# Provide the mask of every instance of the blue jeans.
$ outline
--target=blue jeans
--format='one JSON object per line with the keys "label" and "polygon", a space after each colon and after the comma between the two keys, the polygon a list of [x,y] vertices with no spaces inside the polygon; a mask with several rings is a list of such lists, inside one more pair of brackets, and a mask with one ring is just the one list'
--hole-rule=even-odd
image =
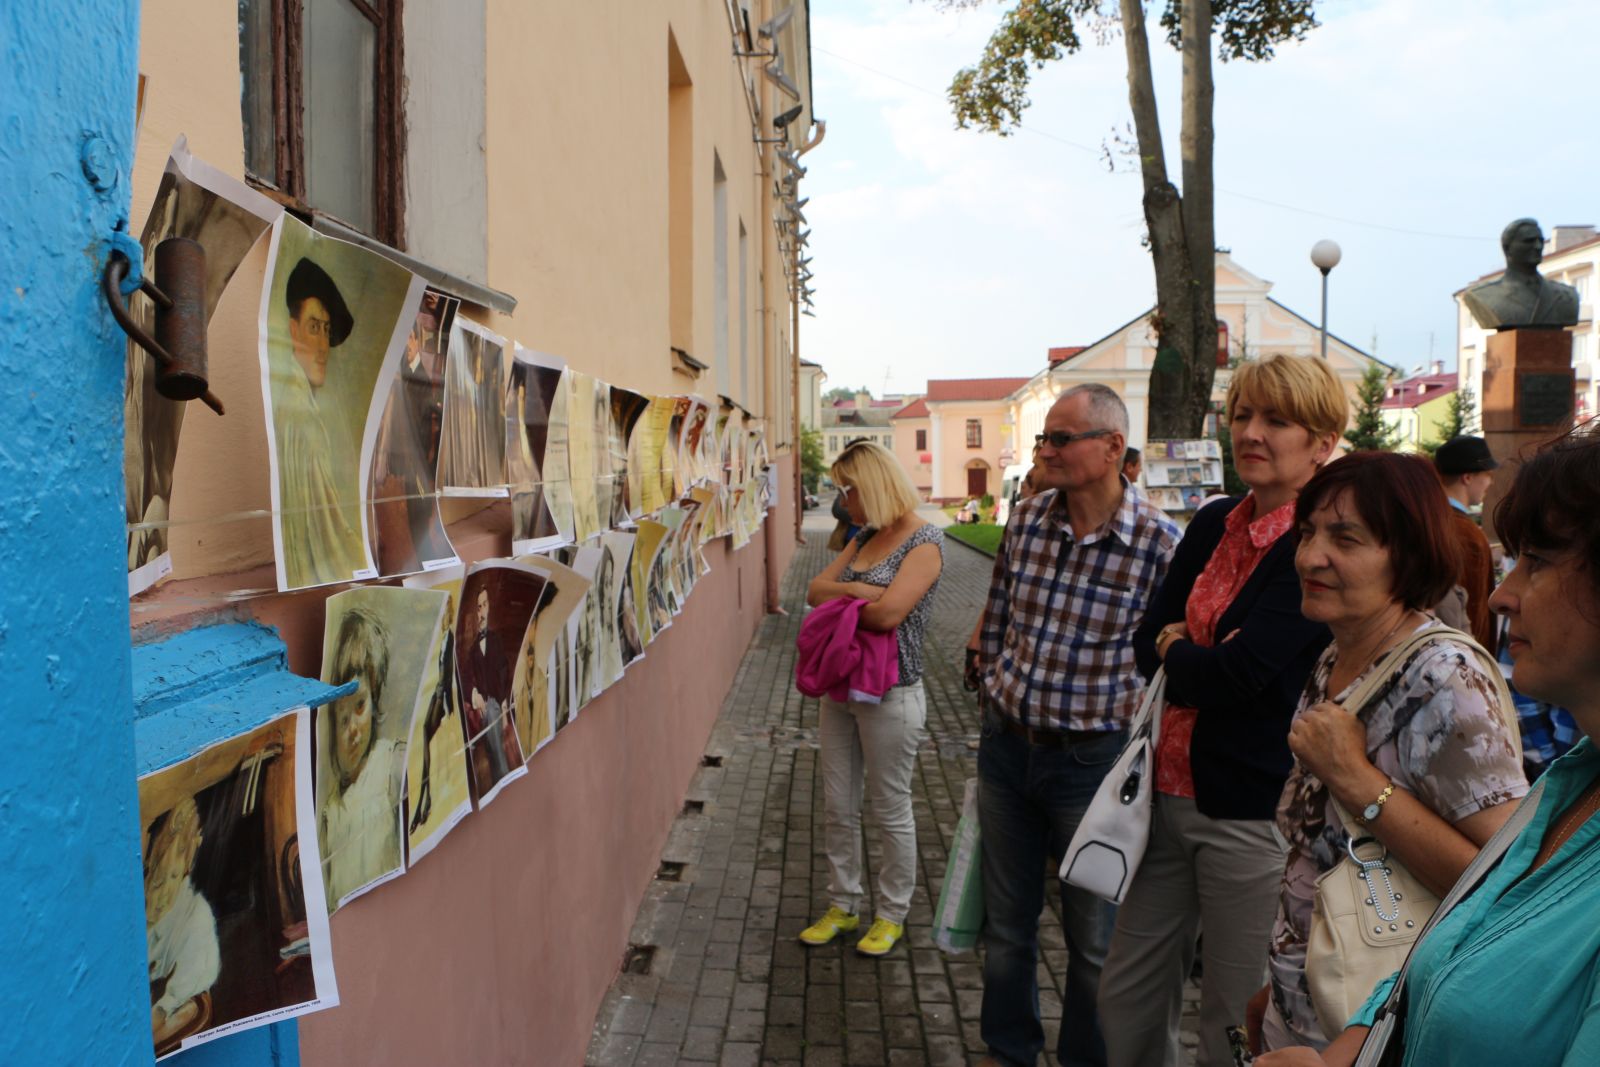
{"label": "blue jeans", "polygon": [[[983,937],[985,949],[981,1034],[992,1055],[1016,1067],[1033,1067],[1045,1042],[1039,1014],[1037,968],[1039,918],[1043,907],[1045,863],[1058,864],[1100,783],[1127,741],[1122,729],[1065,748],[1040,746],[1005,731],[997,712],[986,707],[978,759],[979,803],[986,916]],[[1063,1067],[1103,1067],[1107,1056],[1096,1009],[1097,986],[1115,922],[1115,907],[1088,892],[1061,884],[1061,902],[1068,961],[1057,1053]]]}

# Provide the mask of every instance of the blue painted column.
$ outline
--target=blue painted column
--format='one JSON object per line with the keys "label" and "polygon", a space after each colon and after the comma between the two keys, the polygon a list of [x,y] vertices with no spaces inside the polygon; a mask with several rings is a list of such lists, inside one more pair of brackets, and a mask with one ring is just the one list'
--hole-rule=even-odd
{"label": "blue painted column", "polygon": [[0,366],[0,708],[0,883],[7,965],[0,973],[0,1064],[143,1064],[151,1059],[126,594],[122,465],[124,341],[98,294],[110,233],[128,218],[138,50],[138,0],[5,0],[0,6]]}

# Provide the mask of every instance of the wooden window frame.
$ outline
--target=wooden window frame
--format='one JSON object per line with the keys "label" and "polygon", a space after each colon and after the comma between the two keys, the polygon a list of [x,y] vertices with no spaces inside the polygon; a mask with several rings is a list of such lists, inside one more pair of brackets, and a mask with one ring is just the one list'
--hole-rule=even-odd
{"label": "wooden window frame", "polygon": [[[373,211],[376,231],[369,235],[396,249],[404,250],[404,180],[405,132],[403,95],[404,43],[402,0],[337,0],[349,4],[376,26]],[[323,214],[355,229],[353,224],[306,201],[303,44],[304,0],[255,0],[271,5],[272,51],[270,72],[273,104],[273,138],[276,173],[272,175],[247,174],[256,187],[300,214]]]}
{"label": "wooden window frame", "polygon": [[982,419],[965,419],[966,447],[973,449],[982,449]]}
{"label": "wooden window frame", "polygon": [[927,451],[927,429],[917,429],[915,432],[915,448],[917,452]]}

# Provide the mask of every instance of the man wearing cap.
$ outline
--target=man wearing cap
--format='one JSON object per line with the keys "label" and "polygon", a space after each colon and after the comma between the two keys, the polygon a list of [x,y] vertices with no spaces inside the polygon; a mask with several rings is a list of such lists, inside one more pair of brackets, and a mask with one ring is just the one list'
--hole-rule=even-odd
{"label": "man wearing cap", "polygon": [[322,395],[328,378],[331,351],[341,345],[354,327],[353,317],[332,278],[310,258],[300,258],[288,279],[285,292],[292,363],[275,359],[271,368],[279,466],[283,577],[288,589],[347,580],[369,566],[361,534],[359,481],[348,418]]}
{"label": "man wearing cap", "polygon": [[1472,636],[1487,649],[1494,650],[1495,627],[1487,603],[1493,584],[1492,556],[1487,539],[1467,509],[1481,505],[1498,465],[1484,440],[1475,436],[1457,436],[1440,446],[1434,455],[1434,463],[1451,505],[1452,531],[1461,561],[1458,583],[1466,593],[1466,610]]}

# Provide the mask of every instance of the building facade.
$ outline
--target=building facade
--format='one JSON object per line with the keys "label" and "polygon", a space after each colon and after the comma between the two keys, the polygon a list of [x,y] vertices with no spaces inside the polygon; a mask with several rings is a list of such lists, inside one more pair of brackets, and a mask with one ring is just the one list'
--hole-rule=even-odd
{"label": "building facade", "polygon": [[1421,450],[1423,446],[1442,443],[1442,435],[1449,420],[1450,398],[1457,393],[1457,373],[1444,371],[1441,362],[1436,361],[1430,373],[1418,374],[1390,384],[1381,406],[1383,421],[1396,436],[1395,450],[1413,452]]}
{"label": "building facade", "polygon": [[933,471],[930,436],[931,420],[926,400],[920,397],[894,413],[891,418],[894,432],[893,448],[896,458],[908,475],[918,494],[925,502],[931,500]]}
{"label": "building facade", "polygon": [[929,499],[942,503],[961,501],[999,493],[1003,469],[1017,459],[1011,396],[1029,380],[1024,378],[930,380],[925,401],[928,417],[928,445],[930,477]]}
{"label": "building facade", "polygon": [[[1572,360],[1575,373],[1574,411],[1579,420],[1600,413],[1600,325],[1595,321],[1594,302],[1600,275],[1600,236],[1593,225],[1555,226],[1546,241],[1544,258],[1539,270],[1547,278],[1574,286],[1580,298],[1579,322],[1569,330],[1572,336]],[[1472,390],[1474,397],[1481,398],[1488,331],[1480,328],[1461,300],[1465,287],[1454,294],[1457,305],[1457,374],[1459,386]],[[1496,271],[1473,281],[1473,285],[1498,278],[1504,271]]]}
{"label": "building facade", "polygon": [[799,379],[798,396],[800,425],[803,429],[816,430],[821,429],[822,387],[827,377],[821,365],[805,359],[800,359],[798,374]]}
{"label": "building facade", "polygon": [[[282,32],[284,0],[145,4],[142,26],[125,26],[143,80],[128,228],[138,233],[173,143],[183,135],[195,157],[247,182],[322,232],[369,246],[462,299],[461,315],[525,347],[561,356],[571,368],[644,394],[727,397],[762,427],[777,473],[777,504],[749,545],[707,544],[708,572],[672,627],[487,809],[467,819],[419,866],[331,918],[341,1005],[274,1028],[273,1064],[582,1062],[595,1012],[623,957],[632,921],[744,649],[770,604],[797,541],[798,307],[791,293],[797,229],[785,221],[782,153],[805,154],[821,137],[811,118],[808,6],[801,0],[608,0],[532,5],[506,0],[371,5],[340,0],[306,6],[305,22]],[[261,592],[274,586],[268,442],[256,350],[266,241],[245,259],[210,323],[211,388],[229,407],[226,419],[196,410],[184,422],[172,495],[172,578],[132,603],[132,640],[145,641],[231,618],[275,626],[295,674],[319,675],[327,588],[292,595]],[[465,561],[510,555],[508,505],[447,498],[442,506],[452,541]],[[148,1059],[148,1003],[127,1002],[128,1061]],[[255,1065],[241,1035],[220,1039],[191,1061]],[[142,888],[134,877],[123,889],[135,924]],[[762,72],[775,45],[784,61],[777,77]],[[138,855],[132,825],[118,855]],[[132,767],[98,767],[117,782]]]}
{"label": "building facade", "polygon": [[[1048,410],[1060,393],[1080,383],[1098,382],[1114,389],[1127,404],[1130,420],[1129,445],[1143,448],[1148,438],[1149,378],[1156,354],[1156,335],[1151,323],[1153,307],[1089,346],[1051,350],[1051,362],[1014,391],[1009,400],[1015,454],[1026,456]],[[1218,367],[1212,396],[1220,407],[1232,376],[1226,367],[1230,360],[1260,358],[1274,354],[1315,355],[1320,352],[1321,334],[1318,325],[1269,296],[1273,284],[1252,274],[1224,252],[1216,252],[1216,304],[1219,326]],[[1328,335],[1327,354],[1330,367],[1346,385],[1352,398],[1368,365],[1388,366],[1334,335]]]}

